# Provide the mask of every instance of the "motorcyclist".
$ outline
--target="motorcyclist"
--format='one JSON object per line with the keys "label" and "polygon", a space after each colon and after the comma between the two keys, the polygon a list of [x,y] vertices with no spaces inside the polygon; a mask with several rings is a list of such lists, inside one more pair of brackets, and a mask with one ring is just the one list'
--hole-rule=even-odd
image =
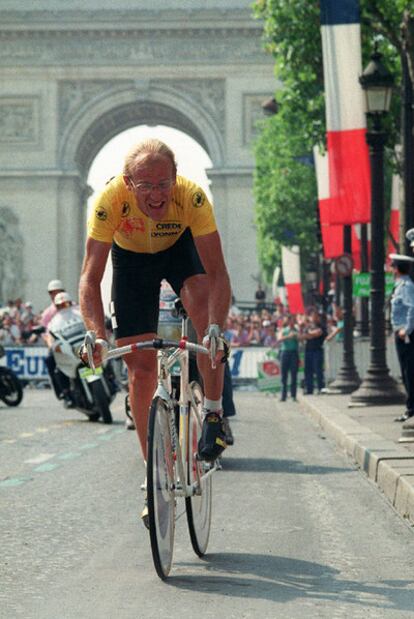
{"label": "motorcyclist", "polygon": [[[46,341],[50,350],[52,350],[54,339],[53,334],[61,332],[64,336],[66,330],[79,326],[79,331],[86,331],[79,310],[74,307],[70,295],[66,292],[60,292],[54,296],[54,302],[57,312],[48,324],[48,331],[45,335]],[[75,405],[70,394],[70,382],[67,376],[55,368],[54,375],[52,380],[58,399],[63,399],[65,408],[71,408]]]}

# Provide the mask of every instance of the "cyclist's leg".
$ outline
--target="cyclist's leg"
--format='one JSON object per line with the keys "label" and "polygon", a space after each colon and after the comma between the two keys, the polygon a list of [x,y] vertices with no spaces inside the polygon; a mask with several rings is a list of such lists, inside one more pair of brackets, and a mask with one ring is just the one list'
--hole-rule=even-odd
{"label": "cyclist's leg", "polygon": [[[162,276],[160,272],[160,259],[156,255],[142,254],[136,254],[114,245],[112,251],[113,273],[111,310],[112,324],[117,345],[129,344],[134,341],[139,341],[150,339],[156,334],[159,308],[159,293]],[[144,457],[146,460],[147,442],[147,430],[148,412],[156,384],[156,351],[140,351],[126,356],[125,361],[128,368],[128,376],[131,412],[133,417]]]}
{"label": "cyclist's leg", "polygon": [[[157,375],[156,356],[156,351],[150,350],[130,354],[123,357],[128,368],[129,388],[129,392],[131,412],[137,432],[143,456],[145,461],[147,460],[147,431],[149,410],[156,386]],[[154,332],[137,336],[133,336],[121,338],[116,341],[117,346],[121,346],[129,344],[133,342],[151,339],[155,336]]]}
{"label": "cyclist's leg", "polygon": [[[166,278],[180,297],[197,333],[198,342],[202,341],[208,326],[208,306],[209,298],[208,279],[197,252],[191,233],[187,230],[172,248]],[[205,400],[209,400],[208,410],[205,410],[205,417],[199,447],[199,453],[205,460],[213,460],[217,458],[226,446],[225,439],[225,433],[222,421],[222,398],[224,378],[224,364],[220,363],[212,370],[210,359],[205,355],[197,355],[197,362],[203,381]]]}
{"label": "cyclist's leg", "polygon": [[[197,333],[198,341],[201,342],[208,327],[208,280],[206,275],[195,275],[186,279],[181,290],[180,296],[195,328]],[[204,355],[198,355],[197,360],[198,366],[203,378],[204,392],[206,398],[212,400],[217,400],[221,399],[223,391],[224,375],[224,364],[218,364],[214,370],[211,366],[211,362],[208,356]]]}

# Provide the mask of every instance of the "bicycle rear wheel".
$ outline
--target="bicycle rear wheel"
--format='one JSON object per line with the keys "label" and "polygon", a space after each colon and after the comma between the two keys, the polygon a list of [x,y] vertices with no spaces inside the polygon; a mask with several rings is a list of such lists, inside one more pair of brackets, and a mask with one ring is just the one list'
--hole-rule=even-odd
{"label": "bicycle rear wheel", "polygon": [[[211,523],[212,499],[212,477],[210,476],[201,482],[201,493],[186,498],[186,507],[187,519],[192,546],[196,554],[201,557],[205,554],[208,545]],[[207,471],[211,465],[197,459],[198,440],[201,434],[202,422],[202,413],[203,393],[199,384],[195,381],[190,384],[194,405],[190,402],[188,420],[189,420],[188,437],[188,483],[192,484]]]}
{"label": "bicycle rear wheel", "polygon": [[169,574],[172,563],[175,527],[174,466],[174,457],[170,429],[169,411],[165,402],[157,396],[152,403],[150,411],[148,431],[147,491],[149,528],[152,554],[155,568],[159,577],[164,580]]}

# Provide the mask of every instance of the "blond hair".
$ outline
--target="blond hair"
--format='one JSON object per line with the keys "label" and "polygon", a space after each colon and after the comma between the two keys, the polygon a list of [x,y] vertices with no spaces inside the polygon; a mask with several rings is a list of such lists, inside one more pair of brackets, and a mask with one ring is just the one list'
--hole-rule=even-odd
{"label": "blond hair", "polygon": [[125,159],[123,169],[123,174],[129,177],[141,165],[160,158],[166,158],[170,160],[172,164],[174,174],[176,174],[177,166],[174,153],[165,143],[157,139],[150,138],[142,141],[135,145],[128,153]]}

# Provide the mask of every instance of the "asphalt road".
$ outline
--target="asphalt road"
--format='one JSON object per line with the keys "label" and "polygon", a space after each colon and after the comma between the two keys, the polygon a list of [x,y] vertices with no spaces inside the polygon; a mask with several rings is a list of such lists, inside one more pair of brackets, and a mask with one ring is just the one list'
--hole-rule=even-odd
{"label": "asphalt road", "polygon": [[177,522],[174,568],[167,583],[160,582],[153,568],[148,535],[138,518],[143,498],[139,488],[144,476],[135,433],[124,429],[121,397],[113,405],[115,423],[111,426],[93,423],[74,411],[65,411],[49,391],[26,390],[23,404],[15,410],[0,405],[0,617],[36,619],[127,619],[168,617],[288,619],[322,617],[335,619],[414,617],[414,532],[392,509],[377,489],[324,437],[298,404],[284,403],[258,393],[238,392],[236,398],[238,414],[232,425],[236,441],[223,458],[223,470],[214,476],[213,525],[208,554],[202,561],[192,552],[184,515]]}

